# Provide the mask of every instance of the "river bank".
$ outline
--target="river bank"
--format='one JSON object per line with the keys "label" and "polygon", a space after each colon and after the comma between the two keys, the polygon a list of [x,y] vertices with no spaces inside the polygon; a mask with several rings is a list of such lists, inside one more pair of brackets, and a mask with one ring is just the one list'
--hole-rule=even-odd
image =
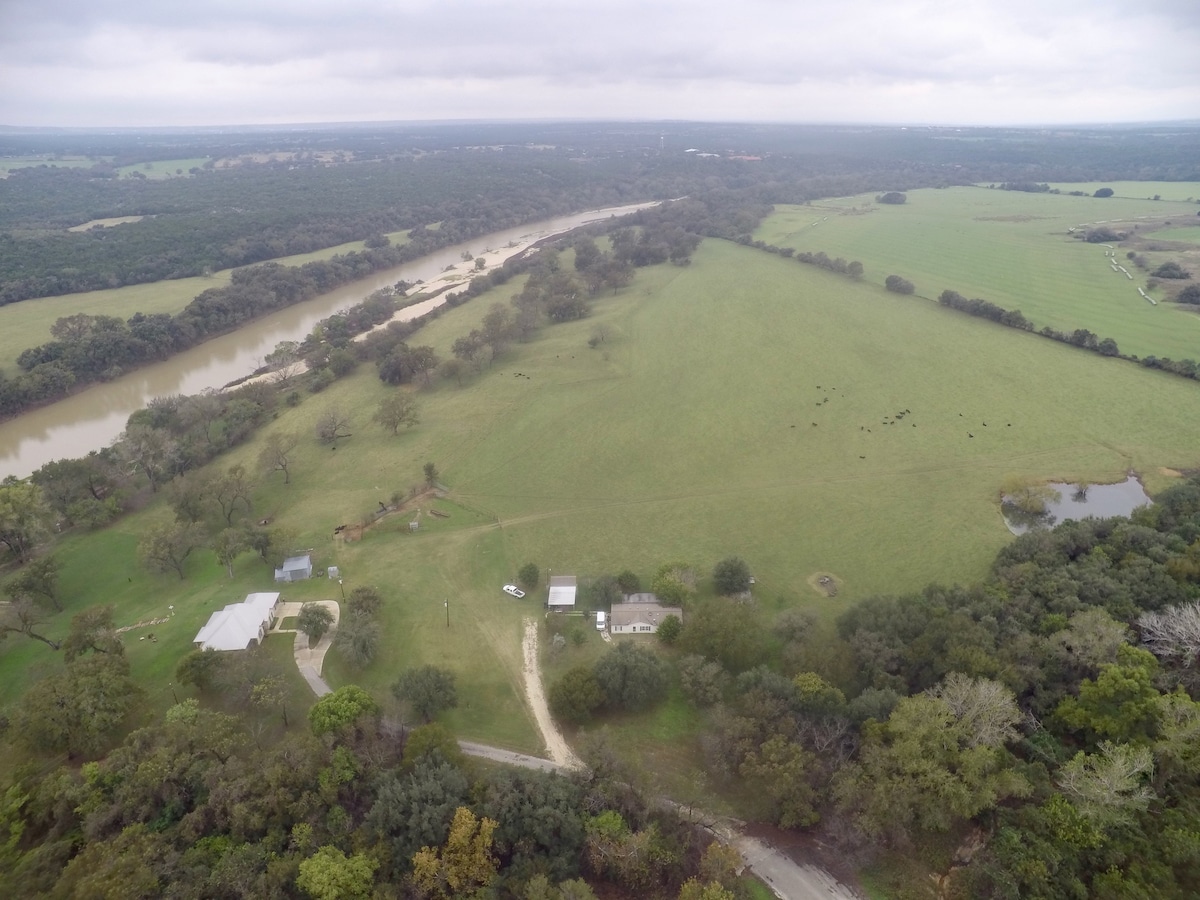
{"label": "river bank", "polygon": [[[109,382],[93,385],[78,393],[0,424],[0,476],[25,477],[53,459],[81,456],[109,445],[124,428],[130,414],[146,406],[154,397],[199,393],[208,389],[218,389],[261,368],[263,358],[281,341],[302,340],[320,320],[360,301],[373,292],[401,281],[433,285],[457,267],[473,266],[473,259],[482,255],[491,267],[545,239],[609,217],[625,215],[657,204],[651,202],[593,210],[549,219],[485,235],[468,242],[447,247],[420,259],[378,272],[330,292],[247,323],[235,331],[209,340],[165,361],[147,366]],[[472,263],[464,263],[463,253],[471,251]],[[466,282],[460,279],[454,286],[465,286]]]}

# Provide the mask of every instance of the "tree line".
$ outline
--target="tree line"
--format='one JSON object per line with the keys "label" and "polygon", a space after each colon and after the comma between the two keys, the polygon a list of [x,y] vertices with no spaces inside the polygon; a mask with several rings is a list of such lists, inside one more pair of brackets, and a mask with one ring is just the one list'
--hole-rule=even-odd
{"label": "tree line", "polygon": [[427,254],[440,240],[433,236],[428,243],[420,241],[398,246],[383,246],[290,267],[272,263],[235,270],[228,286],[204,290],[175,315],[135,313],[126,320],[111,316],[80,313],[58,319],[51,329],[52,341],[24,350],[17,359],[22,374],[7,379],[0,372],[0,417],[13,416],[34,406],[61,398],[74,389],[98,381],[110,380],[143,365],[164,359],[265,314],[299,303],[346,283]]}

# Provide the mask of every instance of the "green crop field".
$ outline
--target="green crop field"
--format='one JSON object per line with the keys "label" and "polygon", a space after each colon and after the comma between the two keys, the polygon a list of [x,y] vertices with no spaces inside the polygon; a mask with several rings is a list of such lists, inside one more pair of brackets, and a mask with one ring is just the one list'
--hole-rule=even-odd
{"label": "green crop field", "polygon": [[[755,237],[771,244],[859,260],[865,265],[865,280],[881,285],[888,274],[898,274],[914,282],[918,295],[934,300],[945,288],[1021,311],[1039,328],[1048,325],[1065,332],[1083,328],[1116,340],[1123,354],[1200,360],[1200,315],[1168,303],[1152,306],[1137,293],[1147,278],[1124,259],[1126,249],[1117,249],[1118,261],[1130,268],[1134,280],[1111,268],[1104,247],[1073,239],[1066,231],[1091,222],[1119,222],[1145,229],[1169,222],[1178,224],[1196,216],[1195,204],[1118,198],[1100,199],[963,187],[909,192],[907,204],[891,206],[875,203],[872,196],[856,196],[804,206],[782,206],[762,224]],[[1200,184],[1176,185],[1200,195]],[[1147,254],[1157,264],[1159,254]],[[1161,292],[1149,292],[1161,301]]]}
{"label": "green crop field", "polygon": [[[208,277],[191,277],[60,296],[39,298],[0,306],[0,371],[11,375],[15,370],[16,360],[22,351],[51,340],[50,328],[59,318],[80,313],[127,318],[137,312],[174,314],[180,311],[199,294],[207,289],[228,286],[232,270],[221,270]],[[286,266],[298,266],[308,262],[329,259],[335,255],[363,249],[364,241],[354,241],[317,251],[280,258],[273,261]],[[408,231],[402,231],[388,235],[393,244],[402,244],[408,241]]]}
{"label": "green crop field", "polygon": [[[366,672],[352,672],[331,654],[326,665],[330,683],[359,682],[381,698],[404,667],[432,662],[456,671],[463,703],[447,720],[464,737],[537,751],[536,732],[519,695],[522,617],[542,614],[538,592],[519,602],[498,590],[524,562],[585,577],[631,568],[645,580],[663,560],[687,559],[705,574],[719,558],[736,553],[750,562],[768,607],[802,604],[828,618],[868,594],[917,590],[926,583],[977,580],[1009,536],[997,511],[998,490],[1008,475],[1061,480],[1118,480],[1132,467],[1154,488],[1167,483],[1161,469],[1195,467],[1200,455],[1200,385],[1075,349],[745,247],[706,240],[689,267],[647,268],[621,296],[600,298],[588,320],[548,327],[531,343],[515,345],[477,379],[460,388],[446,382],[421,393],[421,424],[394,437],[368,421],[378,401],[390,392],[369,365],[291,410],[217,464],[253,464],[263,440],[275,428],[302,433],[290,486],[277,473],[259,488],[254,512],[298,531],[300,547],[312,547],[318,567],[341,566],[346,585],[376,584],[385,595],[384,636],[377,659]],[[208,554],[192,559],[187,581],[145,574],[136,563],[137,534],[169,513],[160,500],[108,530],[63,541],[64,591],[71,607],[49,631],[65,634],[68,613],[102,601],[117,604],[119,624],[132,624],[177,607],[169,623],[153,627],[157,642],[127,640],[136,675],[154,697],[166,697],[174,665],[212,609],[271,586],[269,570],[249,554],[239,559],[232,582]],[[437,504],[447,517],[421,516],[417,533],[408,530],[413,511],[390,516],[352,544],[332,535],[336,525],[361,522],[380,502],[418,482],[426,461],[434,461],[451,493]],[[0,703],[11,701],[52,654],[42,644],[10,638],[0,650]],[[447,350],[453,339],[478,324],[488,305],[520,289],[512,284],[443,316],[412,340]],[[333,405],[349,413],[354,434],[331,449],[309,438],[320,414]],[[638,721],[668,742],[692,728],[685,707],[674,702]],[[289,600],[337,598],[336,583],[318,579],[286,587]],[[806,582],[816,572],[832,572],[842,583],[838,599],[820,597]],[[595,350],[586,341],[597,323],[609,325],[613,335]]]}

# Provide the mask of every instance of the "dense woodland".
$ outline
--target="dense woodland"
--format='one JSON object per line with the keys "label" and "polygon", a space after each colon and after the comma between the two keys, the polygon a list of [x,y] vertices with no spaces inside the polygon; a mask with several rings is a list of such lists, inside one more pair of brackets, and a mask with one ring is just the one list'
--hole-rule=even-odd
{"label": "dense woodland", "polygon": [[[634,200],[675,198],[722,188],[753,192],[761,203],[795,203],[832,195],[1036,176],[1038,180],[1122,179],[1200,180],[1200,134],[1190,129],[1052,133],[977,129],[821,128],[765,125],[751,129],[673,123],[669,134],[647,125],[601,127],[504,125],[248,134],[0,134],[0,154],[80,154],[97,160],[90,168],[29,167],[0,180],[0,305],[31,298],[188,276],[314,250],[377,233],[437,224],[449,243],[550,215]],[[163,180],[118,177],[118,167],[157,160],[202,158],[240,162],[225,169],[205,164]],[[65,229],[100,217],[148,216],[138,223],[71,234]],[[685,153],[694,147],[716,154],[712,157]],[[252,155],[290,153],[285,160]]]}

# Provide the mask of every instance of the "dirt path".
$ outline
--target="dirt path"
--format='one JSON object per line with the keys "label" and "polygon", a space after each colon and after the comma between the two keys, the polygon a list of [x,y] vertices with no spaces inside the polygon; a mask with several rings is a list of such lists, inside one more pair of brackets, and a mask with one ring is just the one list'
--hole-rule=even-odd
{"label": "dirt path", "polygon": [[535,619],[527,618],[525,622],[525,633],[523,642],[525,694],[545,743],[549,757],[554,763],[569,768],[583,768],[583,763],[572,751],[551,717],[544,692],[538,659],[538,626]]}

